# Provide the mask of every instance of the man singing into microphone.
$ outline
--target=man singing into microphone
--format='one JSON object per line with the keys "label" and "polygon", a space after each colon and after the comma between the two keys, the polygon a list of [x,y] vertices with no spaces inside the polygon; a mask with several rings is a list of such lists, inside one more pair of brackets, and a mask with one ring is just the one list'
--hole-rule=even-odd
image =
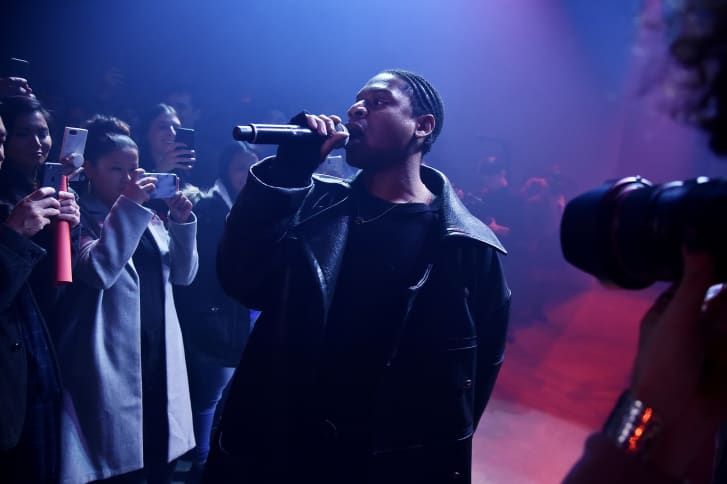
{"label": "man singing into microphone", "polygon": [[506,252],[493,233],[462,206],[445,175],[421,163],[443,126],[443,105],[437,90],[421,76],[400,69],[378,73],[362,87],[348,113],[347,162],[362,171],[351,181],[311,174],[345,134],[334,129],[340,117],[302,114],[292,120],[322,135],[314,142],[280,145],[277,155],[253,166],[248,181],[230,213],[218,255],[218,274],[226,290],[247,306],[263,310],[235,375],[205,474],[206,483],[427,483],[470,482],[472,436],[489,398],[503,357],[510,296],[498,254]]}

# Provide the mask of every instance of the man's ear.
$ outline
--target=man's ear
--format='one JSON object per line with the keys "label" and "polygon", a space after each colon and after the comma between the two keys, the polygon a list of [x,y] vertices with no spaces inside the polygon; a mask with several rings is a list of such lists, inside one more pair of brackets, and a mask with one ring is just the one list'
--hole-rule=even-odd
{"label": "man's ear", "polygon": [[431,114],[426,114],[417,117],[417,123],[415,133],[416,137],[425,138],[430,135],[433,131],[435,127],[435,117]]}

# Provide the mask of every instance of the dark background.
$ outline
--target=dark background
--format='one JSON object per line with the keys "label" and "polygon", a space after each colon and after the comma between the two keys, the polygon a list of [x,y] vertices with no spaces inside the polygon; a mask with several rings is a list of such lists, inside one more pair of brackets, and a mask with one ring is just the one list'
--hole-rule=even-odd
{"label": "dark background", "polygon": [[203,107],[203,124],[197,128],[207,150],[199,155],[202,162],[212,160],[235,124],[264,121],[274,108],[290,116],[303,108],[313,112],[344,114],[362,84],[379,70],[398,66],[421,73],[438,87],[446,101],[446,128],[427,161],[446,170],[459,185],[468,185],[475,162],[492,151],[508,159],[515,182],[547,172],[556,164],[571,180],[573,192],[598,184],[604,179],[638,172],[659,182],[722,169],[694,141],[694,132],[673,122],[643,95],[643,65],[660,52],[639,46],[641,1],[585,2],[581,0],[398,0],[341,1],[247,0],[128,0],[121,2],[83,0],[48,2],[30,0],[4,2],[0,33],[2,60],[14,55],[32,61],[30,81],[42,99],[60,95],[66,104],[82,101],[97,90],[102,75],[114,66],[124,74],[128,102],[143,108],[158,101],[167,86],[190,85],[197,105]]}

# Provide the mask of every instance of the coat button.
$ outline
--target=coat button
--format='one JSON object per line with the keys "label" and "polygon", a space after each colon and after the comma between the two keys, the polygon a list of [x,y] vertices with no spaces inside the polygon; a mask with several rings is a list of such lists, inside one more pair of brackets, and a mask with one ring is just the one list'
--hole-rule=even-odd
{"label": "coat button", "polygon": [[17,352],[21,350],[21,343],[17,342],[11,346],[11,350],[14,352]]}
{"label": "coat button", "polygon": [[464,388],[467,389],[471,389],[473,384],[472,380],[470,379],[466,379],[463,384]]}
{"label": "coat button", "polygon": [[459,482],[462,476],[460,472],[454,471],[449,477],[449,481],[452,482]]}

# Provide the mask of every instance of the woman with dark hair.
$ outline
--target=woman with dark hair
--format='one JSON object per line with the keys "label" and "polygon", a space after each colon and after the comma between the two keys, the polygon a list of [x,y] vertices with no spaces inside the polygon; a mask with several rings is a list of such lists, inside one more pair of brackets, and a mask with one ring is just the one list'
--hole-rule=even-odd
{"label": "woman with dark hair", "polygon": [[[195,204],[201,195],[200,189],[190,183],[191,172],[196,161],[194,149],[189,149],[183,144],[175,141],[177,129],[181,127],[181,122],[174,108],[166,104],[162,103],[155,105],[144,114],[141,121],[139,132],[142,140],[140,150],[140,166],[149,172],[164,173],[175,173],[180,179],[182,192]],[[151,200],[145,205],[157,212],[162,219],[166,219],[166,207],[158,200]]]}
{"label": "woman with dark hair", "polygon": [[138,149],[125,124],[116,118],[96,116],[89,123],[84,169],[89,181],[89,191],[80,202],[83,222],[80,253],[74,271],[74,281],[59,312],[64,323],[53,328],[62,372],[66,384],[62,418],[62,482],[76,483],[100,480],[117,483],[170,483],[175,459],[194,447],[194,440],[183,343],[172,294],[172,284],[186,285],[193,280],[197,271],[196,222],[191,202],[180,192],[165,201],[170,214],[167,226],[151,211],[143,206],[155,190],[157,180],[138,168]]}
{"label": "woman with dark hair", "polygon": [[208,195],[213,196],[218,196],[224,200],[229,209],[236,198],[244,186],[251,166],[258,162],[258,157],[254,150],[246,143],[242,142],[234,142],[224,148],[220,155],[217,166],[217,177]]}
{"label": "woman with dark hair", "polygon": [[214,185],[196,204],[195,213],[198,218],[198,245],[200,268],[196,279],[189,287],[175,287],[175,297],[183,330],[189,371],[196,446],[193,456],[192,476],[187,482],[193,482],[198,478],[209,453],[211,431],[216,410],[224,390],[233,374],[247,340],[251,324],[250,311],[226,295],[221,287],[216,275],[216,258],[217,244],[222,234],[228,213],[245,183],[250,166],[258,161],[256,154],[244,143],[235,142],[229,145],[222,151],[218,165],[218,177]]}
{"label": "woman with dark hair", "polygon": [[154,106],[143,116],[140,127],[140,135],[142,139],[140,158],[141,166],[148,171],[155,172],[174,172],[185,178],[187,173],[192,169],[195,162],[195,151],[186,148],[184,144],[175,142],[176,129],[181,127],[181,122],[174,108],[166,104],[161,103]]}
{"label": "woman with dark hair", "polygon": [[38,187],[38,174],[42,169],[52,145],[48,124],[49,116],[37,99],[25,96],[8,98],[0,106],[0,115],[6,127],[0,121],[0,136],[2,140],[0,182],[0,290],[0,473],[3,482],[56,482],[58,477],[59,427],[59,412],[61,396],[61,382],[47,326],[52,323],[53,307],[62,295],[54,285],[53,242],[53,231],[48,228],[52,221],[65,220],[75,229],[79,223],[79,211],[73,194],[65,191],[56,192],[52,187]]}
{"label": "woman with dark hair", "polygon": [[[5,157],[0,174],[0,199],[13,204],[37,189],[44,164],[53,145],[49,127],[50,115],[36,98],[17,96],[4,99],[0,108],[0,115],[4,122],[7,134],[4,144]],[[75,196],[69,192],[62,192],[57,195],[61,205],[61,214],[67,215],[77,211],[78,207],[75,202]],[[49,231],[43,231],[44,236]],[[74,225],[79,224],[76,219]]]}

